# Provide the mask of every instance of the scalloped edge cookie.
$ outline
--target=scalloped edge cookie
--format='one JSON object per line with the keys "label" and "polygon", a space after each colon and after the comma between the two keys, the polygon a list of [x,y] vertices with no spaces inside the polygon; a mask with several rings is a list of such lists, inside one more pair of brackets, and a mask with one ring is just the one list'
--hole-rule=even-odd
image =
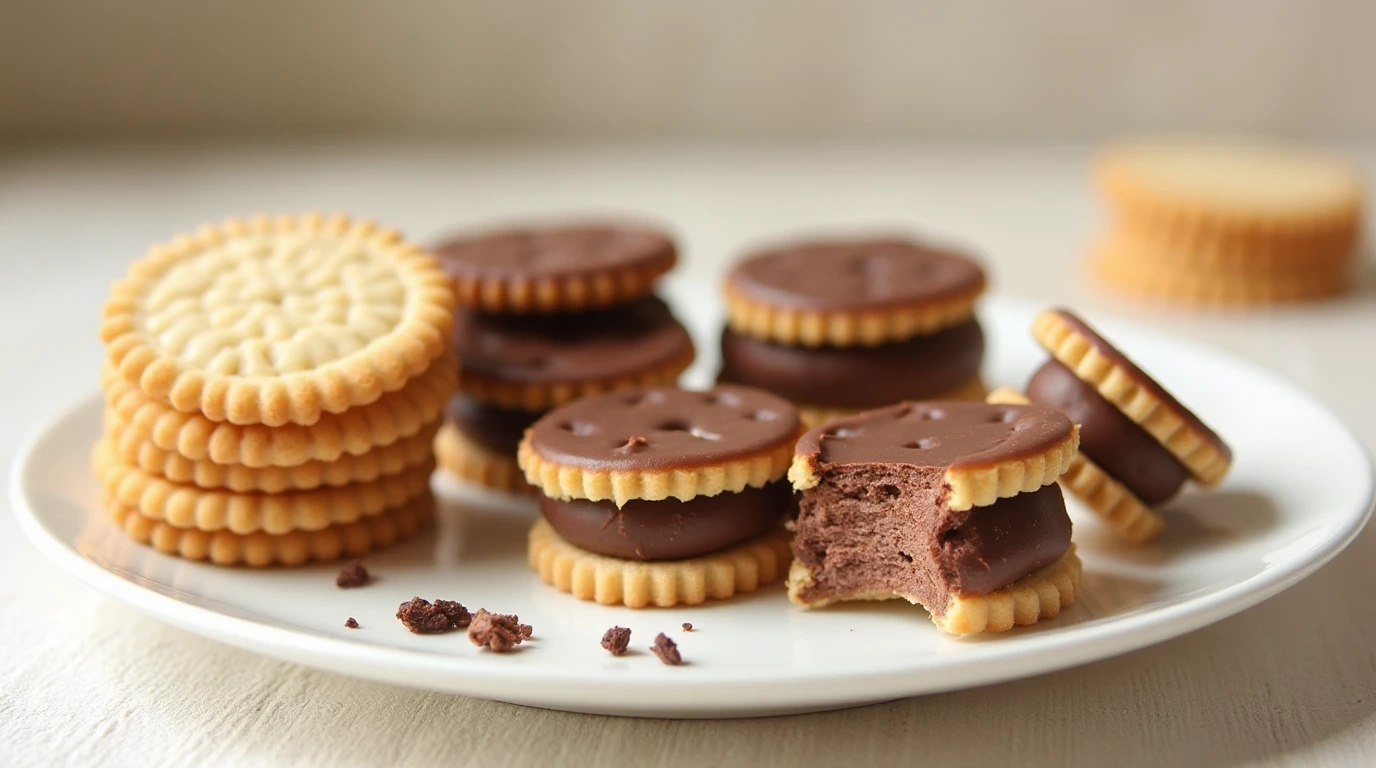
{"label": "scalloped edge cookie", "polygon": [[[1310,237],[1318,234],[1354,231],[1359,225],[1365,192],[1358,172],[1337,160],[1297,148],[1264,145],[1253,142],[1164,137],[1126,142],[1102,150],[1095,159],[1093,175],[1099,189],[1113,204],[1122,218],[1133,221],[1135,227],[1162,231],[1224,233],[1267,238]],[[1289,190],[1291,201],[1259,203],[1253,193],[1260,173],[1271,178],[1267,190]],[[1309,174],[1309,185],[1274,183],[1278,177]],[[1174,180],[1163,184],[1155,169],[1165,164],[1175,165]],[[1183,180],[1177,169],[1187,167],[1194,178]],[[1209,162],[1219,162],[1231,168],[1208,167]]]}
{"label": "scalloped edge cookie", "polygon": [[[398,390],[448,349],[456,300],[450,278],[434,258],[393,230],[340,215],[305,214],[249,217],[206,226],[155,247],[130,266],[127,276],[114,283],[104,307],[100,338],[107,346],[107,359],[127,381],[134,382],[151,400],[166,402],[179,411],[200,413],[213,420],[242,425],[314,424],[324,413],[338,413],[374,402],[385,393]],[[170,268],[202,251],[239,238],[271,236],[277,234],[306,234],[364,242],[372,258],[393,262],[406,292],[400,303],[403,315],[397,326],[359,350],[307,371],[267,376],[225,375],[190,366],[174,355],[166,355],[141,324],[146,300]]]}
{"label": "scalloped edge cookie", "polygon": [[132,539],[166,554],[194,561],[207,561],[220,566],[244,565],[249,567],[296,566],[311,562],[328,563],[347,557],[356,558],[381,550],[412,536],[433,520],[435,499],[427,493],[398,506],[350,523],[333,525],[317,531],[294,531],[277,535],[262,533],[243,535],[225,531],[209,532],[172,526],[164,521],[148,517],[129,507],[107,499],[106,508],[110,519]]}
{"label": "scalloped edge cookie", "polygon": [[589,275],[573,275],[538,278],[515,278],[502,280],[489,277],[473,279],[453,278],[459,304],[485,313],[498,314],[547,314],[596,310],[632,301],[652,293],[659,278],[672,269],[677,259],[670,259],[668,263],[622,268],[612,271]]}
{"label": "scalloped edge cookie", "polygon": [[580,599],[604,605],[623,605],[630,608],[659,607],[702,604],[709,599],[724,600],[741,593],[747,593],[783,579],[791,559],[790,534],[782,526],[724,551],[686,560],[642,562],[618,559],[595,554],[568,543],[541,518],[528,533],[528,563],[544,583]]}
{"label": "scalloped edge cookie", "polygon": [[175,483],[122,463],[107,440],[102,437],[92,450],[92,466],[101,484],[116,502],[131,507],[144,516],[165,521],[178,528],[194,528],[209,532],[227,530],[239,534],[262,532],[273,534],[324,529],[332,524],[347,524],[399,505],[428,491],[433,460],[369,483],[358,483],[346,486],[273,494],[207,490],[189,485]]}
{"label": "scalloped edge cookie", "polygon": [[[1059,481],[1062,486],[1070,491],[1116,533],[1133,544],[1145,544],[1156,538],[1164,527],[1164,520],[1125,486],[1109,475],[1083,453],[1079,451]],[[988,403],[1026,404],[1030,402],[1023,394],[1006,386],[988,394]]]}
{"label": "scalloped edge cookie", "polygon": [[547,410],[584,397],[642,387],[673,385],[695,360],[695,351],[691,347],[682,354],[666,364],[633,376],[624,376],[580,382],[532,383],[509,382],[470,371],[465,372],[459,388],[460,392],[482,402],[506,408],[538,412]]}
{"label": "scalloped edge cookie", "polygon": [[791,462],[795,443],[806,430],[801,424],[793,438],[750,457],[721,463],[678,469],[654,471],[628,470],[590,470],[545,460],[531,445],[529,431],[519,445],[517,459],[528,483],[550,498],[564,499],[613,500],[619,508],[632,499],[655,501],[671,498],[686,501],[698,496],[712,496],[725,492],[738,492],[747,487],[761,487],[784,476]]}
{"label": "scalloped edge cookie", "polygon": [[225,490],[244,493],[251,492],[278,493],[371,482],[381,477],[395,475],[409,468],[420,466],[433,458],[433,440],[441,424],[438,420],[424,427],[415,434],[361,454],[346,454],[333,461],[310,461],[298,466],[251,468],[240,465],[224,465],[205,460],[190,460],[174,452],[162,449],[136,431],[129,430],[116,411],[105,409],[105,436],[121,462],[176,483],[189,484],[208,490]]}
{"label": "scalloped edge cookie", "polygon": [[[797,405],[801,421],[809,429],[819,426],[836,419],[852,416],[868,409],[849,409],[807,405]],[[951,390],[934,396],[921,398],[916,400],[942,400],[983,401],[988,393],[986,386],[981,376],[977,375],[966,382]]]}
{"label": "scalloped edge cookie", "polygon": [[[938,628],[953,635],[966,635],[987,632],[1000,632],[1054,617],[1073,604],[1078,594],[1082,571],[1082,565],[1073,543],[1061,558],[1020,578],[1011,584],[988,594],[967,596],[951,595],[946,610],[940,615],[929,610],[929,615]],[[918,598],[893,592],[872,592],[808,603],[798,601],[797,596],[811,581],[811,572],[798,560],[791,565],[788,580],[789,597],[795,604],[805,608],[816,608],[842,601],[903,599],[915,605],[922,605]]]}
{"label": "scalloped edge cookie", "polygon": [[453,423],[445,423],[440,429],[434,440],[434,452],[439,468],[460,479],[480,486],[499,491],[530,496],[537,494],[537,488],[528,484],[514,456],[495,453],[469,439]]}
{"label": "scalloped edge cookie", "polygon": [[[947,505],[954,512],[992,504],[1001,498],[1009,498],[1019,493],[1035,491],[1054,482],[1068,469],[1077,453],[1079,441],[1079,425],[1072,425],[1071,433],[1065,439],[1034,456],[1002,462],[989,467],[971,468],[947,468],[944,479],[948,488]],[[815,488],[821,480],[809,456],[795,455],[792,460],[788,472],[788,478],[797,492]]]}
{"label": "scalloped edge cookie", "polygon": [[789,346],[818,347],[878,346],[883,344],[905,341],[917,336],[929,334],[964,323],[974,317],[974,303],[986,289],[983,280],[978,288],[951,298],[910,307],[854,312],[803,310],[775,306],[755,301],[727,285],[724,289],[728,325],[732,331],[759,339]]}
{"label": "scalloped edge cookie", "polygon": [[1084,382],[1092,386],[1106,399],[1155,438],[1188,468],[1196,480],[1209,487],[1217,485],[1226,474],[1231,464],[1231,457],[1222,452],[1173,408],[1137,382],[1129,372],[1099,351],[1091,342],[1062,320],[1057,310],[1044,310],[1033,320],[1032,335],[1051,356],[1069,369]]}
{"label": "scalloped edge cookie", "polygon": [[1352,283],[1352,259],[1335,260],[1327,264],[1319,262],[1307,272],[1287,275],[1203,272],[1171,265],[1157,264],[1107,243],[1093,247],[1088,258],[1088,265],[1094,277],[1104,285],[1126,295],[1193,306],[1210,307],[1248,306],[1309,301],[1340,295],[1348,291]]}
{"label": "scalloped edge cookie", "polygon": [[298,466],[310,461],[334,461],[347,454],[360,455],[416,434],[441,417],[458,379],[457,361],[451,354],[440,358],[423,374],[413,379],[404,389],[389,393],[373,403],[338,414],[327,414],[312,426],[288,425],[273,428],[261,425],[243,426],[213,421],[200,414],[185,413],[148,398],[136,385],[126,381],[108,367],[102,367],[102,382],[108,406],[118,412],[128,429],[162,450],[176,453],[190,460],[255,468]]}

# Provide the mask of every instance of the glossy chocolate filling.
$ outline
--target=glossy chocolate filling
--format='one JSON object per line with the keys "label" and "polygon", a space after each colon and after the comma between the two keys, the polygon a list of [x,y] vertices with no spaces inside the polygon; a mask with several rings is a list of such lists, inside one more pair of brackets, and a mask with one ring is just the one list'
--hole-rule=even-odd
{"label": "glossy chocolate filling", "polygon": [[514,456],[526,429],[543,414],[514,409],[508,409],[481,402],[469,396],[455,395],[447,405],[447,415],[461,433],[483,447],[495,453]]}
{"label": "glossy chocolate filling", "polygon": [[616,558],[647,561],[692,558],[730,547],[763,533],[779,523],[790,507],[792,491],[788,481],[777,481],[760,488],[747,488],[739,493],[726,492],[713,496],[697,496],[685,502],[671,498],[657,501],[631,500],[618,509],[613,501],[559,500],[544,497],[540,498],[540,510],[545,519],[567,541],[586,550]]}
{"label": "glossy chocolate filling", "polygon": [[1062,557],[1070,546],[1071,525],[1059,486],[1055,483],[981,507],[954,513],[946,505],[942,470],[881,464],[847,465],[827,472],[818,486],[802,494],[793,553],[811,571],[812,580],[799,594],[804,601],[843,600],[896,594],[914,597],[932,611],[944,612],[951,595],[989,594]]}
{"label": "glossy chocolate filling", "polygon": [[725,330],[721,337],[722,365],[719,381],[760,387],[801,404],[825,407],[865,409],[901,401],[940,397],[978,375],[984,352],[984,337],[977,319],[929,335],[919,336],[906,341],[871,347],[796,347],[781,345]]}
{"label": "glossy chocolate filling", "polygon": [[1061,363],[1051,359],[1033,374],[1026,386],[1026,395],[1033,402],[1062,411],[1080,426],[1080,450],[1093,462],[1132,491],[1140,500],[1149,505],[1160,504],[1176,494],[1190,474],[1188,468],[1157,440]]}

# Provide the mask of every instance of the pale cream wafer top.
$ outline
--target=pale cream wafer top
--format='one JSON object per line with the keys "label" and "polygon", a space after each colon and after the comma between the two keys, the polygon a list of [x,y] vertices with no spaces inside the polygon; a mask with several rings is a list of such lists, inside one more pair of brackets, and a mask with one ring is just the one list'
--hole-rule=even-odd
{"label": "pale cream wafer top", "polygon": [[226,221],[155,247],[112,287],[100,332],[110,363],[151,398],[164,401],[180,411],[203,413],[208,419],[243,425],[313,424],[324,413],[337,413],[376,401],[383,393],[397,390],[446,350],[455,300],[451,283],[434,259],[392,231],[341,216],[306,215]]}
{"label": "pale cream wafer top", "polygon": [[1095,176],[1108,196],[1130,217],[1149,217],[1165,227],[1218,227],[1247,231],[1270,230],[1280,234],[1348,227],[1360,216],[1363,193],[1361,180],[1352,169],[1332,159],[1297,148],[1268,145],[1255,142],[1173,138],[1129,142],[1106,149],[1098,157]]}

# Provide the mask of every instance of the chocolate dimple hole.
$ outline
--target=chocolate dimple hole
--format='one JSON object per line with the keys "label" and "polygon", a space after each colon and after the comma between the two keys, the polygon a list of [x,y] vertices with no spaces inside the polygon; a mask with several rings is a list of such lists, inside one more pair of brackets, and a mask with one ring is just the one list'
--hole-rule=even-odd
{"label": "chocolate dimple hole", "polygon": [[756,421],[772,421],[776,419],[778,415],[774,412],[769,410],[758,410],[747,415],[747,418]]}
{"label": "chocolate dimple hole", "polygon": [[738,407],[742,404],[740,398],[735,394],[728,392],[709,392],[703,396],[703,402],[708,405],[720,405],[728,407]]}
{"label": "chocolate dimple hole", "polygon": [[988,423],[1010,423],[1015,421],[1018,417],[1017,411],[1008,409],[992,415],[988,419]]}
{"label": "chocolate dimple hole", "polygon": [[922,420],[939,420],[944,418],[946,414],[941,408],[932,408],[923,411],[920,416]]}
{"label": "chocolate dimple hole", "polygon": [[938,446],[938,441],[933,438],[923,438],[916,441],[910,442],[904,445],[905,448],[921,450],[928,450]]}
{"label": "chocolate dimple hole", "polygon": [[659,424],[654,428],[659,431],[690,431],[690,425],[686,422],[682,420],[670,420]]}
{"label": "chocolate dimple hole", "polygon": [[580,437],[590,435],[596,432],[596,427],[588,423],[575,421],[563,424],[562,429],[575,435]]}

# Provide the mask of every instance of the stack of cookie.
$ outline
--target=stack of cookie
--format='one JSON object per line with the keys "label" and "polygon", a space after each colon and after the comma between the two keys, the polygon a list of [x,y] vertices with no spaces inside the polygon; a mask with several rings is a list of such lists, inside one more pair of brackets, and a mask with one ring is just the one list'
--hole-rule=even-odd
{"label": "stack of cookie", "polygon": [[455,301],[451,283],[432,257],[372,222],[310,215],[231,220],[154,247],[112,287],[100,333],[108,351],[101,378],[106,397],[105,433],[94,449],[94,467],[104,487],[108,512],[130,536],[170,554],[222,564],[285,565],[358,556],[416,531],[433,513],[428,481],[433,467],[433,438],[457,379],[457,364],[447,344]]}
{"label": "stack of cookie", "polygon": [[1094,174],[1112,215],[1111,231],[1092,248],[1091,269],[1109,286],[1134,295],[1192,304],[1255,304],[1313,299],[1338,294],[1347,288],[1361,228],[1363,193],[1361,180],[1353,170],[1337,162],[1298,150],[1249,144],[1167,140],[1119,145],[1100,154]]}
{"label": "stack of cookie", "polygon": [[689,334],[653,292],[657,279],[676,264],[677,249],[667,234],[645,227],[588,223],[563,226],[517,228],[452,238],[438,245],[435,252],[456,283],[460,303],[451,342],[465,369],[464,378],[448,409],[449,417],[435,444],[440,466],[455,476],[489,488],[511,492],[531,492],[516,462],[517,447],[527,428],[549,409],[586,395],[674,382],[693,361],[695,351]]}
{"label": "stack of cookie", "polygon": [[985,340],[973,306],[987,285],[984,272],[974,260],[960,252],[903,239],[883,239],[810,241],[756,252],[743,259],[728,275],[724,289],[729,321],[721,337],[722,366],[718,380],[764,388],[797,403],[805,423],[815,425],[841,416],[907,399],[982,399],[986,391],[980,375]]}

